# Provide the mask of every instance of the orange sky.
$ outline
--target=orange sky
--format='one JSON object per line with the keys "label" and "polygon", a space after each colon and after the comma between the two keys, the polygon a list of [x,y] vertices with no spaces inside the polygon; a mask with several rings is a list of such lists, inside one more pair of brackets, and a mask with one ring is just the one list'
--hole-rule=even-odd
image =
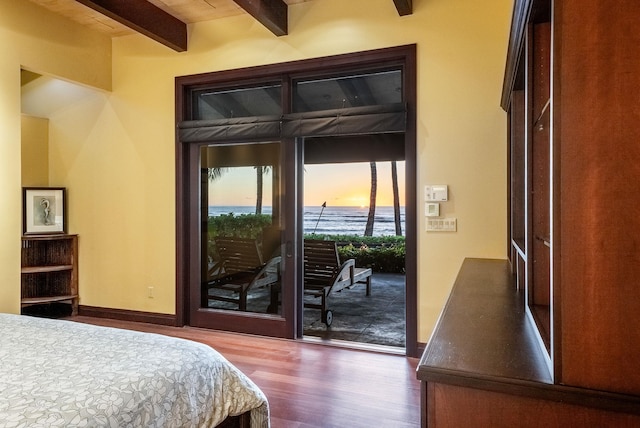
{"label": "orange sky", "polygon": [[[370,169],[369,162],[363,163],[308,165],[304,166],[304,206],[320,205],[326,201],[328,206],[368,206],[369,202],[370,182]],[[256,185],[256,171],[251,167],[226,170],[223,176],[209,184],[209,191],[210,205],[228,206],[255,205]],[[377,162],[378,183],[376,205],[381,206],[389,206],[393,205],[390,162]],[[398,162],[398,170],[400,205],[404,205],[404,162]],[[264,176],[264,193],[263,202],[265,206],[271,205],[271,173]]]}

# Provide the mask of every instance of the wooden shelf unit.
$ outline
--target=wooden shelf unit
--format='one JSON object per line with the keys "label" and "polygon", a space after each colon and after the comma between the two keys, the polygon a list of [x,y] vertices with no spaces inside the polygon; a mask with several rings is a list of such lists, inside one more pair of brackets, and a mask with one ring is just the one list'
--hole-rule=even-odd
{"label": "wooden shelf unit", "polygon": [[640,272],[638,258],[640,218],[636,213],[639,204],[640,118],[637,108],[640,91],[640,58],[631,54],[640,43],[637,19],[640,14],[640,1],[622,0],[613,7],[604,0],[516,0],[501,104],[508,114],[509,192],[509,257],[517,286],[524,291],[525,311],[533,326],[555,383],[625,394],[640,394],[640,378],[629,365],[620,362],[635,360],[640,354],[640,334],[637,328],[640,305],[640,289],[636,286]]}
{"label": "wooden shelf unit", "polygon": [[593,426],[640,427],[640,377],[635,363],[640,355],[640,215],[640,143],[640,56],[633,54],[640,45],[640,1],[620,0],[614,4],[605,0],[515,0],[501,104],[508,118],[508,262],[466,260],[417,370],[422,383],[423,427],[489,426]]}
{"label": "wooden shelf unit", "polygon": [[634,214],[640,201],[638,166],[640,127],[636,108],[640,91],[640,61],[634,53],[640,40],[636,17],[640,15],[640,2],[623,0],[613,8],[604,0],[517,0],[515,7],[501,106],[508,112],[509,134],[510,260],[517,284],[525,290],[525,309],[536,329],[554,382],[614,392],[640,394],[640,379],[629,366],[615,362],[640,358],[640,333],[631,325],[637,325],[640,311],[640,291],[634,286],[640,273],[636,247],[640,234],[640,219]]}
{"label": "wooden shelf unit", "polygon": [[71,311],[73,315],[77,314],[78,302],[78,235],[56,234],[54,235],[30,235],[22,237],[21,302],[22,307],[52,303],[66,302],[71,305]]}

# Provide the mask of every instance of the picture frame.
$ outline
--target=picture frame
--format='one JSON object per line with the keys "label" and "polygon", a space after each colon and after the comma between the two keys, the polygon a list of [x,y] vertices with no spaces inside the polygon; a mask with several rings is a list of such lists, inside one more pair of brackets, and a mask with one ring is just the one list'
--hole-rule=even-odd
{"label": "picture frame", "polygon": [[23,235],[48,234],[65,234],[67,231],[67,212],[66,189],[62,187],[23,187]]}

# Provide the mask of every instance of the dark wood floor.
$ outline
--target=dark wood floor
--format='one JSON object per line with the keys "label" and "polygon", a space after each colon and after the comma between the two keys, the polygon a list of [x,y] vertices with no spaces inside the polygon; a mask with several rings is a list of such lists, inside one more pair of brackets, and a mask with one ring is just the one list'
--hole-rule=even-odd
{"label": "dark wood floor", "polygon": [[266,338],[191,328],[180,328],[78,316],[70,319],[95,324],[163,334],[194,340],[212,346],[246,374],[263,390],[269,401],[273,428],[391,427],[389,428],[419,427],[420,386],[415,373],[418,360],[402,356],[340,348],[331,346],[294,341]]}

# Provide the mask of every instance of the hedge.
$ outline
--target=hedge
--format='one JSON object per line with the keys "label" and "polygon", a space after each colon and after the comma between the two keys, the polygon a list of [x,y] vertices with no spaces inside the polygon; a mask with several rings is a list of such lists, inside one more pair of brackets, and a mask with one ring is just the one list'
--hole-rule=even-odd
{"label": "hedge", "polygon": [[[339,255],[342,261],[352,258],[356,260],[356,266],[372,268],[373,272],[405,273],[405,238],[401,236],[379,236],[369,237],[354,235],[339,235],[305,234],[305,239],[318,239],[333,240],[337,242]],[[271,224],[271,216],[267,214],[245,214],[237,215],[230,213],[208,218],[208,230],[210,239],[216,236],[236,236],[246,238],[260,239],[262,230]]]}

